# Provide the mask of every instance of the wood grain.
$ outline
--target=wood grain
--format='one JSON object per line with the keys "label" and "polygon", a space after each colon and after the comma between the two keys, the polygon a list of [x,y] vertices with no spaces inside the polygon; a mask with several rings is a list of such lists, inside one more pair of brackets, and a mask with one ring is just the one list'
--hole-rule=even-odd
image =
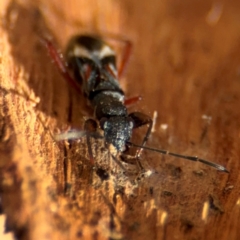
{"label": "wood grain", "polygon": [[[240,212],[239,185],[240,87],[240,7],[238,1],[160,1],[156,0],[146,1],[126,0],[86,1],[68,0],[56,1],[38,0],[33,4],[30,0],[13,1],[3,0],[0,4],[1,13],[0,44],[1,59],[0,68],[1,102],[0,135],[0,193],[3,212],[7,217],[6,225],[8,231],[12,231],[19,239],[231,239],[239,239],[239,217]],[[145,168],[152,171],[151,176],[136,182],[136,165],[127,165],[134,173],[128,177],[110,156],[101,141],[92,141],[96,164],[101,164],[110,174],[109,181],[102,181],[88,162],[88,153],[84,139],[73,143],[56,143],[50,133],[63,132],[70,128],[81,129],[85,119],[92,114],[82,97],[69,87],[56,70],[40,41],[39,36],[51,37],[62,52],[70,36],[78,33],[116,33],[128,38],[134,43],[133,52],[125,78],[121,80],[128,96],[143,95],[143,101],[132,107],[128,111],[141,111],[152,116],[153,112],[157,111],[156,129],[148,142],[148,146],[166,149],[182,154],[195,155],[226,166],[230,174],[221,173],[207,166],[145,151],[141,161]],[[144,134],[144,130],[135,131],[134,141],[138,141]]]}

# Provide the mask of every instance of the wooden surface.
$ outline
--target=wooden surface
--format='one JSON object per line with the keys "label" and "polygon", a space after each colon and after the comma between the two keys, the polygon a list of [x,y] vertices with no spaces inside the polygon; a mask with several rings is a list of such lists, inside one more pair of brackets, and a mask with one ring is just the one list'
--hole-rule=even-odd
{"label": "wooden surface", "polygon": [[[33,6],[30,0],[14,1],[2,0],[0,4],[1,23],[0,34],[0,50],[1,56],[0,71],[1,91],[0,132],[1,206],[3,213],[7,215],[6,229],[13,232],[19,239],[195,239],[239,239],[240,201],[239,197],[240,115],[240,8],[239,1],[160,1],[156,0],[148,1],[127,0],[121,1],[108,0],[104,1],[56,0],[38,0]],[[56,70],[39,40],[39,36],[52,37],[62,51],[70,36],[75,33],[114,33],[123,35],[133,42],[134,48],[128,70],[122,82],[128,96],[143,95],[143,101],[132,107],[128,111],[141,111],[152,116],[155,110],[158,114],[155,129],[147,145],[183,154],[196,155],[226,166],[231,174],[221,173],[207,166],[149,152],[144,152],[141,160],[144,167],[153,172],[150,176],[134,184],[137,174],[127,178],[109,157],[108,151],[102,147],[102,142],[92,142],[97,164],[106,165],[115,172],[111,174],[110,180],[101,182],[95,171],[88,163],[88,155],[84,138],[72,144],[55,142],[50,133],[63,132],[68,128],[81,129],[85,117],[92,116],[82,97],[69,87]],[[140,130],[135,132],[135,141],[142,137],[144,132]],[[136,166],[127,166],[136,171]]]}

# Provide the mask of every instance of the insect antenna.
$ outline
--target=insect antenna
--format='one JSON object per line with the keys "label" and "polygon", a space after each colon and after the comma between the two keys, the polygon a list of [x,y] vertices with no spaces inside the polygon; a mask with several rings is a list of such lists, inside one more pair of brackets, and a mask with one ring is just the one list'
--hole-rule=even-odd
{"label": "insect antenna", "polygon": [[141,148],[151,151],[156,152],[167,155],[170,155],[175,157],[184,159],[193,161],[200,162],[204,164],[208,165],[215,168],[220,171],[228,173],[230,172],[224,167],[223,166],[213,162],[203,159],[199,158],[196,156],[191,156],[183,155],[167,151],[167,150],[158,149],[145,146],[138,145],[129,141],[125,143],[129,146]]}
{"label": "insect antenna", "polygon": [[63,133],[56,134],[55,133],[54,138],[56,141],[71,140],[76,140],[80,139],[85,136],[94,137],[92,138],[99,139],[103,139],[104,137],[98,133],[96,132],[92,132],[84,130],[73,130]]}

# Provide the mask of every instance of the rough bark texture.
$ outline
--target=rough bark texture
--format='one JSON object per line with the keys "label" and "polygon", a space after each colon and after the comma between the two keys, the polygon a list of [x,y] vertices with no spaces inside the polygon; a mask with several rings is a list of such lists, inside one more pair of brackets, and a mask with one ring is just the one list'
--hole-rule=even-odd
{"label": "rough bark texture", "polygon": [[[190,0],[178,1],[161,1],[157,0],[145,1],[130,0],[119,1],[41,0],[37,1],[23,0],[19,1],[1,0],[0,5],[1,22],[0,33],[0,83],[1,87],[0,110],[0,183],[1,209],[7,217],[6,230],[11,231],[20,239],[240,239],[239,221],[240,217],[239,181],[240,91],[240,1],[194,1]],[[155,129],[148,143],[149,146],[161,148],[188,155],[197,155],[226,166],[231,174],[220,173],[207,166],[145,151],[141,161],[145,168],[152,171],[152,175],[137,182],[136,165],[125,164],[132,176],[127,176],[111,158],[103,143],[93,139],[92,144],[96,164],[110,174],[109,181],[102,181],[99,176],[103,176],[89,165],[85,139],[70,143],[56,143],[50,134],[64,131],[68,128],[82,129],[85,117],[92,116],[83,97],[78,95],[61,77],[42,46],[39,36],[47,36],[52,38],[62,51],[71,34],[86,33],[116,33],[128,38],[134,43],[134,50],[123,85],[127,84],[126,91],[128,96],[143,95],[143,100],[129,111],[142,111],[152,116],[153,110],[158,112]],[[144,135],[144,131],[137,129],[134,142]]]}

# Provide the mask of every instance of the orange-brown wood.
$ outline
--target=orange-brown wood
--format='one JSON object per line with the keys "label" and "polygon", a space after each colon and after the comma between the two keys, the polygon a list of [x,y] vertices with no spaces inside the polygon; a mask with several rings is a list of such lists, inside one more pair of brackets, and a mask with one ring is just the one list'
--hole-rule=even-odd
{"label": "orange-brown wood", "polygon": [[[39,0],[34,2],[29,0],[2,0],[0,4],[1,23],[0,32],[0,51],[1,55],[0,70],[1,99],[0,104],[0,193],[3,212],[7,217],[6,227],[21,239],[201,239],[239,239],[240,235],[239,227],[240,203],[239,195],[240,117],[240,6],[238,1],[209,0],[201,1],[137,1],[91,0],[87,1],[73,0]],[[126,177],[119,166],[111,159],[108,152],[101,141],[92,140],[93,151],[97,164],[114,171],[109,181],[101,182],[95,171],[89,164],[88,154],[85,138],[71,144],[64,142],[55,142],[51,134],[63,132],[70,128],[81,129],[86,118],[93,116],[84,98],[68,85],[56,69],[41,43],[39,36],[52,38],[62,52],[69,38],[78,33],[90,33],[106,35],[110,33],[119,34],[131,40],[134,48],[125,77],[121,81],[127,96],[143,95],[143,100],[128,111],[140,111],[152,116],[154,111],[158,112],[155,128],[147,145],[187,155],[195,155],[226,166],[230,174],[221,173],[205,165],[145,151],[141,161],[145,168],[153,173],[133,186],[132,180],[137,176]],[[146,129],[135,131],[134,141],[140,141]],[[121,47],[114,43],[118,53],[121,54]],[[138,168],[132,165],[133,171]]]}

